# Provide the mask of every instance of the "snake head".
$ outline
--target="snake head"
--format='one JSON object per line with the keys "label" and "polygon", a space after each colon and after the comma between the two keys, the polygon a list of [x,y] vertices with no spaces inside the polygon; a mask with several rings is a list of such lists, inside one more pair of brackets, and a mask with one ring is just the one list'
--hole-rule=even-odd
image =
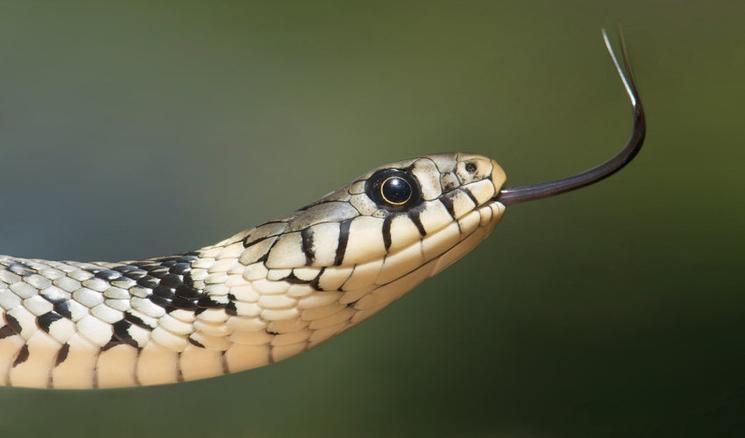
{"label": "snake head", "polygon": [[505,179],[505,173],[495,161],[483,156],[459,153],[432,155],[389,164],[374,169],[340,189],[280,220],[268,222],[240,236],[244,249],[239,259],[255,277],[290,283],[299,291],[321,291],[338,293],[340,303],[358,311],[381,308],[432,275],[438,273],[470,251],[490,233],[504,211],[504,207],[496,198]]}

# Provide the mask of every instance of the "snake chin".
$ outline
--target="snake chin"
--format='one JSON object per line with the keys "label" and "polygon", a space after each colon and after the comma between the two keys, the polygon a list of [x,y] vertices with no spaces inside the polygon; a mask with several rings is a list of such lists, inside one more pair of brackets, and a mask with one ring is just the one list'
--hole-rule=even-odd
{"label": "snake chin", "polygon": [[[354,307],[360,311],[353,319],[357,322],[364,320],[386,307],[426,280],[445,270],[470,252],[490,235],[506,209],[499,201],[492,201],[474,210],[419,242],[385,258],[382,263],[398,264],[398,259],[421,260],[418,265],[395,278],[381,281],[380,276],[377,285],[360,290],[365,294],[355,302]],[[414,256],[418,252],[421,256]]]}

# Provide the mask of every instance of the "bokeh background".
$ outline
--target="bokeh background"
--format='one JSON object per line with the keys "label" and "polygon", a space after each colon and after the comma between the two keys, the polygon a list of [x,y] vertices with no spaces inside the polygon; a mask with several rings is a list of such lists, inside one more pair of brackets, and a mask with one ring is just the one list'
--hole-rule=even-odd
{"label": "bokeh background", "polygon": [[118,260],[181,252],[213,242],[241,229],[283,215],[380,164],[426,153],[460,150],[490,155],[504,166],[513,185],[571,174],[608,158],[624,141],[630,128],[629,108],[600,38],[600,27],[624,26],[650,125],[647,147],[627,170],[591,188],[545,201],[512,207],[492,237],[464,260],[369,321],[317,349],[274,366],[212,380],[154,388],[77,392],[0,389],[0,432],[3,436],[214,437],[359,436],[635,437],[745,436],[745,195],[745,107],[745,3],[734,1],[622,1],[202,2],[0,1],[0,252],[19,256],[85,260]]}

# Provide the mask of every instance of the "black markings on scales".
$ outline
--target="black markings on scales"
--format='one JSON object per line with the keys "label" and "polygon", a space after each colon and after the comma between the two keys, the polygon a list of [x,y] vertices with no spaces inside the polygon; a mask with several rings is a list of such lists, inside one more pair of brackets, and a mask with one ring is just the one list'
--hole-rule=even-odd
{"label": "black markings on scales", "polygon": [[10,326],[6,325],[1,328],[0,329],[0,339],[2,339],[6,338],[10,336],[13,336],[17,334]]}
{"label": "black markings on scales", "polygon": [[477,207],[479,204],[479,202],[473,194],[468,188],[464,188],[463,191],[470,199]]}
{"label": "black markings on scales", "polygon": [[37,317],[36,322],[38,327],[45,332],[49,334],[51,324],[63,318],[62,316],[57,313],[51,311],[41,315]]}
{"label": "black markings on scales", "polygon": [[231,294],[228,294],[228,302],[225,306],[225,313],[231,316],[237,316],[238,314],[237,308],[235,303],[236,301],[236,297]]}
{"label": "black markings on scales", "polygon": [[189,336],[188,338],[188,342],[193,345],[200,348],[205,348],[205,346],[203,344]]}
{"label": "black markings on scales", "polygon": [[253,240],[250,240],[252,236],[251,235],[247,236],[243,239],[243,244],[244,248],[247,248],[263,241],[273,237],[276,237],[276,235],[265,236],[257,238]]}
{"label": "black markings on scales", "polygon": [[15,367],[21,364],[27,360],[29,356],[29,348],[28,344],[24,344],[17,354],[11,367]]}
{"label": "black markings on scales", "polygon": [[385,250],[388,252],[392,243],[391,236],[391,225],[393,220],[395,216],[392,214],[390,214],[385,217],[382,227],[382,232],[384,243]]}
{"label": "black markings on scales", "polygon": [[107,344],[102,349],[103,352],[116,346],[124,344],[132,346],[136,348],[140,348],[137,342],[133,339],[129,333],[129,329],[133,324],[124,319],[116,322],[112,325],[113,333],[111,338]]}
{"label": "black markings on scales", "polygon": [[69,352],[70,346],[68,343],[64,343],[58,352],[55,361],[55,367],[56,367],[65,361],[68,356]]}
{"label": "black markings on scales", "polygon": [[445,208],[448,213],[451,217],[458,228],[459,232],[462,232],[461,226],[460,222],[458,222],[455,211],[452,199],[444,193],[443,195],[438,198],[441,203]]}
{"label": "black markings on scales", "polygon": [[143,321],[142,319],[128,311],[124,311],[124,320],[136,325],[141,328],[148,330],[152,330],[156,327],[152,327]]}
{"label": "black markings on scales", "polygon": [[[195,288],[191,275],[191,266],[198,258],[198,254],[193,252],[180,255],[133,262],[127,265],[117,267],[112,270],[104,270],[95,272],[96,276],[109,281],[117,279],[123,276],[135,281],[138,286],[153,291],[147,298],[153,303],[164,308],[169,312],[179,309],[192,310],[199,310],[201,301],[207,294],[202,290]],[[129,321],[141,326],[140,321]]]}
{"label": "black markings on scales", "polygon": [[426,236],[426,231],[421,221],[420,215],[421,211],[418,209],[412,209],[407,212],[408,216],[415,225],[419,232],[422,237]]}
{"label": "black markings on scales", "polygon": [[306,259],[306,264],[311,265],[315,261],[314,242],[314,237],[313,232],[308,228],[304,228],[306,229],[301,230],[301,242],[302,250],[305,255]]}
{"label": "black markings on scales", "polygon": [[110,282],[114,280],[118,279],[122,277],[122,275],[120,272],[113,270],[103,270],[99,271],[94,274],[96,277],[104,280]]}
{"label": "black markings on scales", "polygon": [[338,244],[335,257],[334,264],[338,266],[342,264],[344,256],[348,242],[349,237],[349,233],[352,219],[348,219],[340,222],[340,227],[338,240]]}
{"label": "black markings on scales", "polygon": [[53,310],[58,314],[68,319],[72,320],[72,315],[69,306],[68,300],[61,300],[53,303]]}
{"label": "black markings on scales", "polygon": [[315,278],[308,284],[316,291],[321,291],[322,289],[320,286],[320,280],[326,269],[325,267],[322,267]]}
{"label": "black markings on scales", "polygon": [[20,324],[18,320],[10,314],[6,312],[4,315],[6,325],[4,327],[8,327],[10,331],[14,334],[20,334],[22,329]]}
{"label": "black markings on scales", "polygon": [[438,198],[441,203],[445,208],[453,219],[454,219],[455,221],[456,217],[453,204],[452,199],[451,199],[445,195],[443,195]]}
{"label": "black markings on scales", "polygon": [[23,263],[15,261],[8,266],[8,270],[18,275],[23,276],[27,276],[32,275],[36,273],[36,271]]}

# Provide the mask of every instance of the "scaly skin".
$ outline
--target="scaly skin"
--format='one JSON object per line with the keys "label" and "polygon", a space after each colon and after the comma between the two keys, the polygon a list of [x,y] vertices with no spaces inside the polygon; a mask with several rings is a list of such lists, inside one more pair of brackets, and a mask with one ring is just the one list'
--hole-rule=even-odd
{"label": "scaly skin", "polygon": [[632,104],[634,129],[625,147],[609,160],[577,175],[543,183],[503,189],[505,174],[495,161],[476,155],[454,154],[435,155],[383,166],[287,217],[238,234],[212,246],[183,255],[117,263],[80,263],[22,259],[0,256],[0,384],[44,388],[88,388],[163,384],[210,377],[257,367],[300,353],[364,320],[462,257],[488,236],[504,212],[504,206],[539,199],[578,189],[608,177],[627,165],[641,149],[646,131],[644,111],[631,75],[625,50],[618,59],[605,32],[603,39]]}
{"label": "scaly skin", "polygon": [[[386,165],[284,219],[270,222],[240,233],[214,245],[182,255],[116,263],[61,262],[0,256],[0,385],[46,388],[97,388],[163,384],[205,378],[249,369],[275,362],[304,351],[362,321],[465,255],[489,235],[505,210],[496,197],[506,177],[495,161],[477,155],[442,154]],[[418,184],[419,201],[402,207],[383,204],[371,194],[371,182],[382,169],[401,169]]]}

